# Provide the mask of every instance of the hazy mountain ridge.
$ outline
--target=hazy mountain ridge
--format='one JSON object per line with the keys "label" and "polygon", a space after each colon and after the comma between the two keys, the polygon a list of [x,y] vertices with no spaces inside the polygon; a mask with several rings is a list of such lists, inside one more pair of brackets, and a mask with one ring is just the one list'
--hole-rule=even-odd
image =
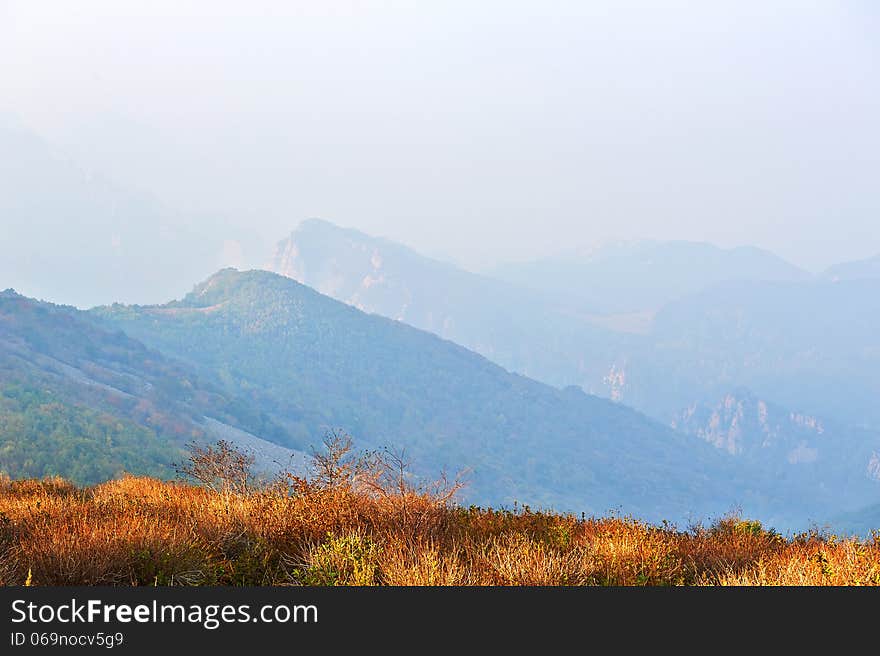
{"label": "hazy mountain ridge", "polygon": [[200,234],[191,227],[193,217],[169,209],[147,193],[125,189],[104,176],[89,171],[22,126],[0,115],[0,211],[4,232],[0,247],[0,284],[17,287],[31,296],[85,307],[125,299],[157,302],[185,291],[187,285],[222,266],[227,250],[236,246],[219,230]]}
{"label": "hazy mountain ridge", "polygon": [[880,280],[866,279],[836,282],[749,282],[727,283],[668,305],[656,316],[653,333],[653,352],[642,355],[640,366],[662,368],[678,383],[680,392],[651,383],[638,392],[644,398],[653,386],[665,399],[635,401],[632,396],[626,397],[639,408],[654,404],[649,413],[658,413],[671,404],[674,393],[684,402],[682,391],[702,389],[715,394],[740,385],[771,401],[834,420],[843,425],[879,426],[880,414],[875,400],[880,392],[880,380],[876,375],[880,361],[877,336],[880,325]]}
{"label": "hazy mountain ridge", "polygon": [[833,281],[863,279],[868,278],[875,279],[880,278],[880,254],[869,258],[836,264],[823,272],[822,277]]}
{"label": "hazy mountain ridge", "polygon": [[[452,303],[438,294],[424,293],[426,315],[435,305],[458,317],[458,328],[466,325],[478,335],[489,333],[470,307],[479,307],[481,295],[495,318],[504,317],[520,331],[509,334],[521,353],[531,352],[536,363],[528,373],[555,385],[574,384],[640,410],[683,431],[737,452],[728,456],[775,485],[810,488],[827,502],[857,507],[876,495],[877,441],[880,353],[876,340],[880,323],[880,281],[863,274],[812,276],[756,248],[725,251],[704,244],[639,242],[601,251],[586,260],[589,266],[623,265],[637,256],[657,268],[672,257],[676,275],[696,290],[664,303],[640,335],[595,329],[595,315],[587,325],[581,302],[511,285],[504,292],[519,291],[517,297],[489,292],[472,278],[473,301]],[[295,232],[288,241],[288,264],[329,261],[335,285],[326,290],[337,294],[350,283],[348,301],[355,299],[368,310],[386,315],[402,296],[387,288],[385,299],[374,293],[373,273],[396,263],[395,245],[319,221]],[[393,281],[399,288],[441,286],[453,277],[448,266],[432,268],[407,248],[405,265],[396,266]],[[733,272],[745,279],[701,281],[701,258],[735,254]],[[522,371],[519,363],[499,350],[482,349],[474,338],[476,350],[512,369]],[[319,284],[327,270],[319,266],[287,271]],[[669,291],[668,275],[655,285],[645,269],[632,284]],[[543,335],[521,329],[535,316],[546,323]],[[825,434],[797,422],[818,415]],[[596,294],[611,293],[617,281],[602,279]],[[339,248],[338,232],[345,234],[348,251]],[[764,269],[749,268],[753,257],[764,262]],[[660,248],[665,256],[651,260]],[[359,250],[360,258],[347,254]]]}
{"label": "hazy mountain ridge", "polygon": [[493,276],[524,288],[536,290],[551,296],[564,298],[588,311],[600,313],[627,313],[657,310],[668,302],[723,282],[741,280],[807,280],[810,274],[767,251],[754,247],[741,247],[725,249],[703,242],[642,240],[629,242],[615,242],[587,251],[578,251],[528,262],[501,265],[490,272]]}
{"label": "hazy mountain ridge", "polygon": [[[473,275],[421,257],[408,249],[321,221],[309,221],[281,244],[271,266],[326,291],[336,298],[446,336],[511,369],[557,386],[577,385],[586,390],[630,405],[664,422],[670,422],[683,407],[740,386],[752,389],[768,400],[832,418],[839,424],[880,425],[876,402],[878,353],[875,336],[880,325],[877,282],[869,280],[829,281],[814,276],[756,248],[721,249],[707,244],[684,242],[636,242],[610,246],[589,254],[558,259],[570,269],[599,270],[625,269],[632,288],[656,291],[668,299],[686,289],[696,289],[645,315],[599,316],[585,312],[571,285],[584,280],[569,275],[554,295],[552,285],[546,294]],[[584,290],[611,296],[621,287],[613,276],[603,276]],[[419,297],[419,313],[402,313],[412,297]],[[621,321],[641,323],[638,329],[619,330]],[[463,289],[457,296],[447,290]]]}

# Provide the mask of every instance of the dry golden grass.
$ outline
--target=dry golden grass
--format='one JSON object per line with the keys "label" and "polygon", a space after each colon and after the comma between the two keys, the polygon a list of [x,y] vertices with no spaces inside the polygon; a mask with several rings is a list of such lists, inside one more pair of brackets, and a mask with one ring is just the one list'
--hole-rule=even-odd
{"label": "dry golden grass", "polygon": [[624,518],[587,519],[523,510],[515,512],[460,507],[434,496],[407,490],[382,495],[346,486],[327,487],[300,481],[295,485],[241,493],[218,493],[200,486],[131,477],[80,490],[59,479],[0,482],[0,585],[22,585],[31,576],[32,585],[704,585],[880,585],[880,540],[856,541],[812,534],[786,539],[754,523],[728,517],[711,527],[681,531]]}

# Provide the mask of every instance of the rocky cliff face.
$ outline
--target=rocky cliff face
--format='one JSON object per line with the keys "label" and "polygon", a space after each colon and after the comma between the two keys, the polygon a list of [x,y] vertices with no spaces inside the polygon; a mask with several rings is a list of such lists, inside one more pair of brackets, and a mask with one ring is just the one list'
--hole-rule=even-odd
{"label": "rocky cliff face", "polygon": [[416,290],[427,291],[436,287],[436,283],[426,276],[442,272],[448,274],[455,270],[440,263],[426,259],[399,245],[369,236],[354,230],[344,229],[324,221],[313,219],[302,223],[290,236],[279,243],[267,269],[300,282],[336,299],[365,311],[384,315],[442,334],[442,328],[453,320],[441,307],[420,310],[413,304],[418,300]]}
{"label": "rocky cliff face", "polygon": [[845,496],[848,491],[869,490],[880,482],[880,436],[857,429],[844,427],[810,415],[786,409],[768,402],[745,390],[739,390],[725,395],[718,401],[693,404],[678,414],[672,423],[673,427],[685,433],[699,437],[735,458],[747,461],[782,480],[809,479],[817,485]]}
{"label": "rocky cliff face", "polygon": [[783,410],[746,392],[729,393],[717,403],[694,404],[680,413],[673,422],[673,426],[687,433],[698,436],[717,447],[733,455],[754,454],[762,451],[785,452],[785,460],[792,464],[815,461],[818,457],[818,448],[824,439],[825,429],[821,420],[802,414]]}

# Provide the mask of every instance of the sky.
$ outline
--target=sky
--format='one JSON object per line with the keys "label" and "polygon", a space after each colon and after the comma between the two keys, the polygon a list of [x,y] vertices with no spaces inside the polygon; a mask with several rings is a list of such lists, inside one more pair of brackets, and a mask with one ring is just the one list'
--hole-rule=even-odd
{"label": "sky", "polygon": [[269,248],[304,219],[317,217],[401,242],[478,271],[506,260],[525,260],[609,240],[646,238],[706,240],[723,246],[757,244],[811,270],[880,252],[880,9],[871,1],[750,0],[698,2],[456,0],[249,2],[165,0],[0,0],[0,111],[18,120],[86,169],[188,216],[188,229],[220,239],[230,258],[267,260]]}

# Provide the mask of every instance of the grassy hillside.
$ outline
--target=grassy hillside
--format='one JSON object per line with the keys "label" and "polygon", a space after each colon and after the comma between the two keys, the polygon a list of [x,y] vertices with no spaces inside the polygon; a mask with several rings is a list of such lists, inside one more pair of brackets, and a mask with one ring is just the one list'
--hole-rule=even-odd
{"label": "grassy hillside", "polygon": [[[62,475],[79,483],[96,483],[118,475],[123,471],[160,476],[169,473],[168,464],[180,456],[180,447],[189,440],[214,438],[217,427],[236,427],[271,437],[284,432],[258,413],[245,400],[225,395],[182,365],[118,331],[109,331],[96,326],[87,315],[73,308],[34,301],[9,291],[0,293],[0,472],[16,477]],[[218,420],[207,425],[205,416]]]}
{"label": "grassy hillside", "polygon": [[880,541],[837,540],[814,533],[784,538],[755,522],[729,517],[709,526],[678,530],[670,526],[653,526],[625,518],[586,518],[561,514],[460,507],[427,494],[384,490],[360,491],[345,485],[329,487],[301,480],[296,488],[255,491],[248,494],[217,494],[204,488],[143,478],[127,478],[80,490],[60,480],[0,482],[0,585],[71,585],[751,585],[880,585]]}
{"label": "grassy hillside", "polygon": [[328,426],[345,428],[363,447],[404,447],[415,461],[434,470],[471,468],[470,501],[510,505],[516,500],[538,506],[602,513],[617,507],[651,519],[719,515],[737,504],[751,510],[764,504],[756,482],[728,467],[723,457],[703,441],[680,435],[623,406],[572,389],[561,391],[508,372],[466,349],[400,323],[361,312],[284,277],[264,272],[222,271],[200,285],[182,301],[160,306],[114,306],[93,311],[95,316],[154,347],[186,361],[205,377],[222,380],[228,393],[247,396],[283,427],[289,436],[288,447],[305,448]]}
{"label": "grassy hillside", "polygon": [[109,413],[67,403],[49,392],[6,385],[0,387],[0,474],[17,478],[53,476],[62,474],[81,484],[94,484],[119,476],[124,472],[138,472],[167,478],[172,473],[168,465],[180,456],[179,450],[170,442],[159,437],[154,431]]}

